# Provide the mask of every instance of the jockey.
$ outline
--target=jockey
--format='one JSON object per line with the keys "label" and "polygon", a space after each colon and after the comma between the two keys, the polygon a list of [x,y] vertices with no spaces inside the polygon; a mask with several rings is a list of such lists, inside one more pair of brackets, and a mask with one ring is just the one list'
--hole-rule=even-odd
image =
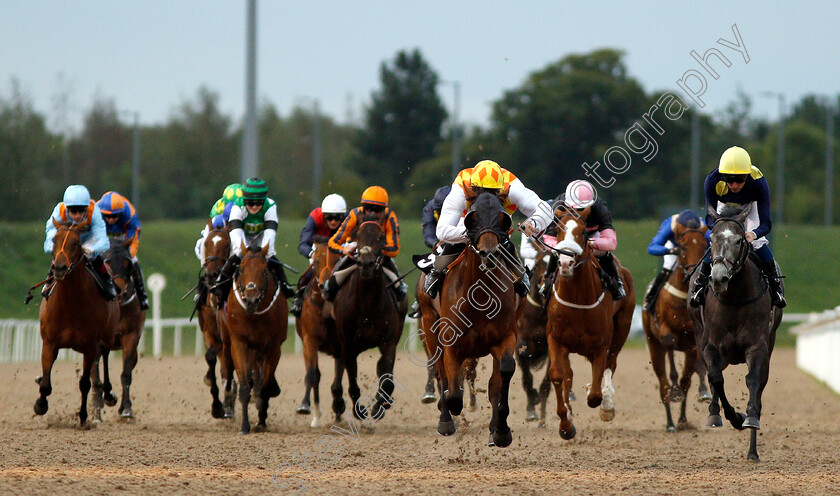
{"label": "jockey", "polygon": [[[751,244],[762,264],[769,281],[772,305],[781,308],[787,306],[783,290],[779,281],[780,275],[777,270],[775,260],[765,237],[771,230],[769,186],[761,171],[753,165],[747,151],[734,145],[722,154],[718,167],[707,176],[704,186],[707,209],[712,208],[719,212],[726,205],[753,205],[745,222],[746,238]],[[704,304],[711,271],[711,255],[709,251],[701,263],[695,285],[695,290],[690,299],[690,304],[696,307]],[[708,214],[705,221],[710,230],[715,221]]]}
{"label": "jockey", "polygon": [[277,211],[275,202],[267,197],[268,187],[262,179],[251,177],[242,188],[242,196],[234,200],[230,213],[229,223],[232,253],[223,267],[214,287],[209,290],[218,297],[220,309],[226,300],[233,283],[234,276],[241,260],[243,243],[247,246],[259,241],[260,246],[267,247],[268,267],[274,275],[287,299],[294,296],[294,291],[288,284],[282,265],[276,257],[274,245],[278,223]]}
{"label": "jockey", "polygon": [[437,245],[439,241],[436,232],[437,223],[440,217],[442,207],[445,199],[451,191],[451,184],[437,189],[432,199],[424,207],[422,213],[422,229],[424,241],[427,247],[434,249]]}
{"label": "jockey", "polygon": [[[328,241],[330,252],[344,255],[333,270],[332,277],[324,284],[325,299],[332,302],[343,282],[355,268],[353,256],[356,249],[356,242],[352,238],[358,225],[367,220],[376,220],[383,228],[385,236],[385,245],[381,253],[384,257],[382,265],[387,277],[393,282],[400,279],[398,268],[393,259],[398,255],[400,248],[398,219],[396,215],[388,206],[389,201],[387,191],[379,186],[371,186],[364,191],[361,197],[361,206],[353,209],[345,219],[338,230]],[[391,285],[398,301],[402,300],[407,292],[407,285],[403,282]]]}
{"label": "jockey", "polygon": [[141,226],[136,210],[128,199],[116,192],[110,191],[103,195],[97,204],[106,223],[106,232],[109,237],[122,237],[126,240],[131,240],[129,247],[129,252],[132,258],[132,278],[142,310],[149,309],[148,299],[145,288],[143,274],[137,256]]}
{"label": "jockey", "polygon": [[323,199],[321,206],[312,210],[300,234],[299,251],[301,255],[310,259],[310,266],[299,279],[294,299],[292,303],[291,311],[294,315],[299,316],[303,305],[303,295],[313,275],[312,262],[313,244],[327,242],[331,236],[335,234],[345,218],[347,214],[346,202],[343,197],[337,194],[330,194]]}
{"label": "jockey", "polygon": [[[611,222],[611,216],[605,200],[598,198],[594,186],[585,180],[574,180],[568,184],[566,190],[554,202],[555,207],[562,205],[575,211],[581,211],[586,208],[591,208],[586,220],[586,237],[602,270],[605,289],[609,290],[615,300],[623,299],[626,295],[612,252],[617,248],[617,239],[616,232]],[[553,274],[556,267],[556,261],[552,256],[552,261],[547,269],[547,274]],[[551,229],[548,234],[553,234]],[[552,279],[547,277],[547,282]]]}
{"label": "jockey", "polygon": [[102,254],[110,248],[104,220],[96,203],[90,197],[90,193],[84,185],[70,185],[65,191],[62,201],[55,206],[50,218],[46,223],[46,238],[44,244],[44,253],[52,253],[54,246],[53,240],[57,231],[54,225],[53,220],[63,224],[81,225],[79,232],[84,253],[102,283],[103,290],[107,299],[112,300],[116,298],[117,292],[113,282],[103,263]]}
{"label": "jockey", "polygon": [[[442,207],[439,221],[435,233],[442,243],[437,252],[433,269],[426,277],[424,289],[430,297],[435,298],[443,281],[446,268],[466,246],[468,238],[463,219],[472,201],[482,192],[489,191],[499,196],[508,214],[512,214],[518,209],[529,218],[519,226],[527,236],[534,236],[542,232],[552,220],[552,212],[549,205],[510,172],[500,167],[495,161],[484,160],[477,163],[475,167],[463,169],[456,177]],[[518,295],[524,297],[527,293],[530,285],[527,272],[523,266],[513,267],[519,278],[513,285]],[[509,261],[518,260],[515,247],[507,235],[500,243],[510,257]]]}
{"label": "jockey", "polygon": [[654,313],[654,304],[660,289],[670,276],[678,260],[679,248],[676,242],[674,231],[677,225],[693,229],[699,229],[703,224],[698,215],[693,210],[687,209],[677,214],[672,215],[663,220],[658,231],[647,248],[647,252],[651,255],[663,257],[663,266],[649,287],[645,295],[642,310]]}
{"label": "jockey", "polygon": [[[225,187],[222,197],[215,202],[209,213],[210,221],[213,229],[220,229],[226,226],[230,217],[230,213],[234,203],[237,199],[242,197],[242,185],[238,183],[232,183]],[[198,283],[196,287],[197,291],[194,299],[196,311],[205,304],[208,290],[208,283],[205,279],[203,274],[200,274]],[[194,251],[202,266],[205,260],[204,243],[211,229],[206,223],[202,229],[200,238],[197,240]]]}

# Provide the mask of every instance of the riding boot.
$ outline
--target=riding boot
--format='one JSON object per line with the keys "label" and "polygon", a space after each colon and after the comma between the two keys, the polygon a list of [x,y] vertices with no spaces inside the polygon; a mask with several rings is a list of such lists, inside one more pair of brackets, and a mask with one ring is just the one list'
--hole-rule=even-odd
{"label": "riding boot", "polygon": [[141,306],[141,310],[146,310],[149,308],[149,304],[145,287],[142,269],[138,261],[134,261],[132,267],[132,278],[135,286],[135,290]]}
{"label": "riding boot", "polygon": [[656,299],[661,288],[668,279],[672,273],[671,269],[662,268],[653,281],[650,287],[645,295],[642,310],[653,314],[654,312]]}
{"label": "riding boot", "polygon": [[333,302],[340,288],[340,286],[336,279],[335,273],[348,267],[353,263],[353,259],[348,256],[343,256],[336,265],[333,270],[333,273],[330,277],[324,284],[322,290],[326,301]]}
{"label": "riding boot", "polygon": [[607,288],[612,295],[614,300],[622,300],[626,295],[622,280],[618,272],[618,268],[611,252],[606,252],[603,256],[597,257],[603,271],[606,276],[606,281]]}
{"label": "riding boot", "polygon": [[554,281],[557,268],[557,259],[555,256],[551,256],[548,263],[543,279],[543,283],[540,289],[540,295],[544,302],[548,300],[550,296]]}
{"label": "riding boot", "polygon": [[195,311],[199,311],[201,307],[205,305],[207,301],[208,292],[209,288],[206,280],[206,276],[202,274],[199,276],[199,280],[196,286],[196,292],[194,298],[195,307]]}
{"label": "riding boot", "polygon": [[529,292],[530,288],[530,279],[529,274],[530,270],[526,267],[525,268],[520,279],[515,282],[513,287],[517,295],[523,298],[527,296]]}
{"label": "riding boot", "polygon": [[113,300],[117,297],[118,293],[112,279],[105,266],[101,255],[98,255],[90,260],[92,266],[99,277],[102,286],[102,290],[107,300]]}
{"label": "riding boot", "polygon": [[424,283],[424,291],[428,294],[430,298],[434,299],[437,295],[443,282],[445,272],[439,271],[433,268],[426,276]]}
{"label": "riding boot", "polygon": [[[406,295],[408,290],[409,289],[403,278],[396,282],[391,282],[390,285],[395,296],[397,302],[401,301]],[[400,276],[399,271],[393,258],[388,257],[383,262],[382,266],[395,274],[399,278]]]}
{"label": "riding boot", "polygon": [[689,302],[692,307],[696,307],[704,305],[711,272],[711,263],[704,259],[700,264],[698,276],[695,281],[695,289],[689,300]]}
{"label": "riding boot", "polygon": [[53,287],[55,281],[52,266],[49,270],[48,275],[43,286],[42,285],[41,296],[45,299],[47,299]]}
{"label": "riding boot", "polygon": [[772,305],[783,309],[786,305],[786,301],[783,288],[780,281],[781,275],[777,269],[775,260],[772,260],[767,263],[762,263],[764,271],[766,272],[770,288]]}
{"label": "riding boot", "polygon": [[274,275],[276,279],[280,284],[281,290],[286,298],[289,299],[295,296],[296,292],[289,284],[287,280],[283,266],[275,256],[273,256],[268,259],[268,266]]}
{"label": "riding boot", "polygon": [[421,316],[421,312],[419,304],[419,302],[415,297],[415,299],[407,315],[408,317],[417,319]]}
{"label": "riding boot", "polygon": [[208,290],[217,297],[217,307],[222,308],[227,299],[233,283],[233,279],[241,260],[239,256],[235,255],[231,255],[227,260],[220,273],[214,285]]}
{"label": "riding boot", "polygon": [[306,289],[306,285],[299,285],[297,290],[295,293],[290,310],[291,313],[297,317],[301,317],[303,302],[303,297]]}

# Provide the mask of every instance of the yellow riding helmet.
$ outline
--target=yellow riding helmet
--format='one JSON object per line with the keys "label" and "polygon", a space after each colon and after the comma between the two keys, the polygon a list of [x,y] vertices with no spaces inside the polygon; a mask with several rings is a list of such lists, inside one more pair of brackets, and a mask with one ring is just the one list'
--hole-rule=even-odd
{"label": "yellow riding helmet", "polygon": [[371,186],[364,191],[361,197],[361,203],[373,204],[375,205],[388,206],[388,193],[382,186]]}
{"label": "yellow riding helmet", "polygon": [[502,189],[504,185],[504,178],[501,168],[496,162],[489,160],[483,160],[476,164],[470,176],[470,182],[471,186],[489,189]]}
{"label": "yellow riding helmet", "polygon": [[751,159],[747,151],[737,146],[733,146],[726,150],[721,156],[718,171],[724,174],[750,174],[752,167]]}

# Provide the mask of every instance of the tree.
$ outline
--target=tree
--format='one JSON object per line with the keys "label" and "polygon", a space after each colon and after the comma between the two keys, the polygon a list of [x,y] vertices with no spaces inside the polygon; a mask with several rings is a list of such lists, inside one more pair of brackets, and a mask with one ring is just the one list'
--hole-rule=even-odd
{"label": "tree", "polygon": [[391,63],[383,63],[380,68],[381,89],[373,94],[371,107],[366,110],[365,127],[359,131],[354,142],[356,153],[351,161],[351,165],[367,182],[379,184],[391,191],[400,191],[412,167],[435,155],[436,146],[441,142],[441,128],[447,113],[437,93],[438,76],[422,56],[419,50],[415,48],[412,52],[400,51]]}
{"label": "tree", "polygon": [[570,180],[583,177],[582,163],[602,160],[603,152],[611,146],[620,144],[624,133],[634,121],[640,119],[647,109],[644,105],[647,99],[639,83],[627,73],[620,50],[602,49],[586,54],[569,55],[539,71],[532,73],[521,87],[506,92],[500,101],[494,102],[491,120],[495,143],[487,148],[497,151],[496,160],[544,197],[552,197],[558,194]]}

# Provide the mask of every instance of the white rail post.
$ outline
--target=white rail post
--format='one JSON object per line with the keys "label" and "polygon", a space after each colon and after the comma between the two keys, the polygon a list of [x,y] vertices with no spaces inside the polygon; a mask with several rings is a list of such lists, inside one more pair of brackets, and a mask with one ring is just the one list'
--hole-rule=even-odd
{"label": "white rail post", "polygon": [[148,281],[148,285],[153,297],[152,307],[153,333],[153,354],[155,358],[160,358],[162,353],[162,332],[161,311],[160,307],[161,299],[161,294],[166,285],[166,279],[161,273],[154,273],[149,276]]}
{"label": "white rail post", "polygon": [[195,356],[200,356],[204,351],[204,347],[203,334],[199,326],[196,326],[195,339]]}
{"label": "white rail post", "polygon": [[173,355],[177,357],[181,355],[182,341],[182,327],[180,324],[175,326],[174,333]]}

